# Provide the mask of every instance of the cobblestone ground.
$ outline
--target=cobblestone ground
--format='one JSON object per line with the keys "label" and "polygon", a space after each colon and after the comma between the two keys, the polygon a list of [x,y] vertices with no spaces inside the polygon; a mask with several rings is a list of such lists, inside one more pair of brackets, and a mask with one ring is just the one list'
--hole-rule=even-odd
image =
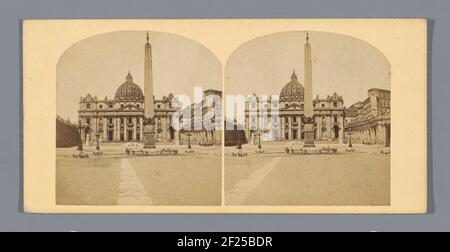
{"label": "cobblestone ground", "polygon": [[85,159],[72,158],[72,154],[76,152],[76,148],[61,148],[56,150],[56,198],[57,204],[64,205],[192,205],[221,205],[221,173],[222,156],[220,147],[211,147],[207,148],[194,146],[194,154],[185,154],[186,146],[158,146],[158,150],[165,148],[178,149],[180,154],[176,156],[129,156],[124,154],[123,144],[101,144],[102,156],[93,156],[94,146],[85,147],[85,152],[90,153],[90,157]]}
{"label": "cobblestone ground", "polygon": [[270,205],[274,206],[291,205],[332,205],[336,206],[361,205],[390,205],[390,155],[380,153],[384,146],[353,145],[355,152],[346,152],[347,145],[341,144],[317,144],[318,147],[329,146],[339,149],[337,154],[306,155],[290,154],[284,153],[285,143],[265,143],[263,147],[265,154],[255,154],[256,146],[250,145],[245,145],[242,152],[247,153],[248,157],[235,157],[231,154],[237,151],[233,148],[226,148],[225,155],[225,205]]}

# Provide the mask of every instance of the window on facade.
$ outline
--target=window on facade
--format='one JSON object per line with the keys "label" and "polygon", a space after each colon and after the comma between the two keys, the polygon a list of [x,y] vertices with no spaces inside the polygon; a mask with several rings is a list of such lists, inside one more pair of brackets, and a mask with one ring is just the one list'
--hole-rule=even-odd
{"label": "window on facade", "polygon": [[124,104],[121,104],[121,108],[125,107],[124,106]]}
{"label": "window on facade", "polygon": [[124,123],[124,119],[122,118],[120,118],[120,123],[123,124]]}
{"label": "window on facade", "polygon": [[103,107],[103,105],[99,105],[99,108],[102,109]]}
{"label": "window on facade", "polygon": [[293,118],[293,122],[296,123],[297,121],[297,117],[294,116]]}
{"label": "window on facade", "polygon": [[322,103],[321,105],[323,109],[325,106],[326,105]]}
{"label": "window on facade", "polygon": [[337,102],[334,102],[333,105],[333,107],[337,107]]}
{"label": "window on facade", "polygon": [[113,105],[111,104],[108,105],[109,108],[113,108]]}
{"label": "window on facade", "polygon": [[135,105],[139,108],[140,106],[140,104]]}
{"label": "window on facade", "polygon": [[90,109],[90,104],[88,102],[86,105],[87,110],[88,109]]}
{"label": "window on facade", "polygon": [[86,118],[86,123],[89,124],[90,124],[90,118]]}
{"label": "window on facade", "polygon": [[129,117],[128,119],[128,123],[131,124],[132,122],[132,117]]}
{"label": "window on facade", "polygon": [[335,123],[338,122],[338,117],[336,116],[334,116],[334,121]]}
{"label": "window on facade", "polygon": [[159,105],[158,103],[157,108],[160,109],[161,107],[160,103]]}
{"label": "window on facade", "polygon": [[108,123],[111,124],[113,123],[113,119],[112,118],[108,118]]}

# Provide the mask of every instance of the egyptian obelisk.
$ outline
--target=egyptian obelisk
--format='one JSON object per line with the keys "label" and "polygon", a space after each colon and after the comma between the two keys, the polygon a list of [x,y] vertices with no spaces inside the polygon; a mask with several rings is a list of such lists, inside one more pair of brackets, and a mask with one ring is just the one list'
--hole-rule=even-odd
{"label": "egyptian obelisk", "polygon": [[153,83],[152,60],[152,51],[151,46],[149,42],[149,34],[147,31],[147,41],[145,47],[144,77],[144,120],[143,122],[144,126],[143,130],[144,138],[144,148],[156,148],[155,143],[155,119],[154,100]]}
{"label": "egyptian obelisk", "polygon": [[312,72],[311,46],[309,42],[309,35],[307,32],[306,37],[306,43],[304,47],[304,83],[305,87],[304,96],[304,132],[305,136],[304,147],[315,147],[314,140],[314,123],[313,100],[312,74]]}

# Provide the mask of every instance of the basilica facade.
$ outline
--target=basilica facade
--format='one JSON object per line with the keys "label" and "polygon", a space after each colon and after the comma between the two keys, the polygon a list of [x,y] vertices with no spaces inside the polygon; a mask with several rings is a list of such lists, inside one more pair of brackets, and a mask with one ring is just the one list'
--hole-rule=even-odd
{"label": "basilica facade", "polygon": [[[119,85],[112,100],[107,97],[101,99],[90,94],[80,98],[79,107],[79,120],[83,126],[82,135],[83,142],[91,143],[99,135],[100,141],[117,142],[142,141],[143,137],[144,97],[142,89],[134,82],[131,73],[127,73],[124,84]],[[174,96],[170,93],[168,97],[165,96],[161,99],[155,101],[156,132],[157,140],[163,142],[168,142],[175,141],[175,131],[171,126],[172,115],[179,109],[172,107],[171,100]]]}
{"label": "basilica facade", "polygon": [[[303,118],[304,116],[304,86],[298,81],[298,77],[294,71],[289,82],[285,84],[280,93],[278,102],[269,98],[264,102],[255,94],[253,99],[247,99],[245,110],[245,131],[247,139],[254,143],[259,139],[259,133],[264,141],[278,141],[301,140],[305,139]],[[344,101],[342,97],[335,93],[324,98],[316,97],[313,101],[313,108],[315,121],[314,126],[314,138],[318,141],[339,141],[344,139],[344,124],[345,112]],[[266,123],[261,124],[260,111],[262,109],[268,112],[264,115]],[[267,123],[267,127],[260,126]],[[266,128],[269,130],[263,130],[260,128]]]}

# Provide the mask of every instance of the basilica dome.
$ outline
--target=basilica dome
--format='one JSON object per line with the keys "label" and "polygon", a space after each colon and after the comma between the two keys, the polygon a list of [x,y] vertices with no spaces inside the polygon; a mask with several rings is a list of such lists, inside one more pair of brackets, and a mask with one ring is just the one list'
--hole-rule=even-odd
{"label": "basilica dome", "polygon": [[143,100],[144,96],[142,90],[138,85],[133,82],[133,78],[129,72],[126,78],[126,82],[121,85],[120,85],[115,94],[115,99],[118,100]]}
{"label": "basilica dome", "polygon": [[298,81],[297,74],[296,76],[295,71],[294,71],[291,77],[291,81],[284,86],[280,94],[280,101],[283,102],[302,102],[304,98],[304,88]]}

